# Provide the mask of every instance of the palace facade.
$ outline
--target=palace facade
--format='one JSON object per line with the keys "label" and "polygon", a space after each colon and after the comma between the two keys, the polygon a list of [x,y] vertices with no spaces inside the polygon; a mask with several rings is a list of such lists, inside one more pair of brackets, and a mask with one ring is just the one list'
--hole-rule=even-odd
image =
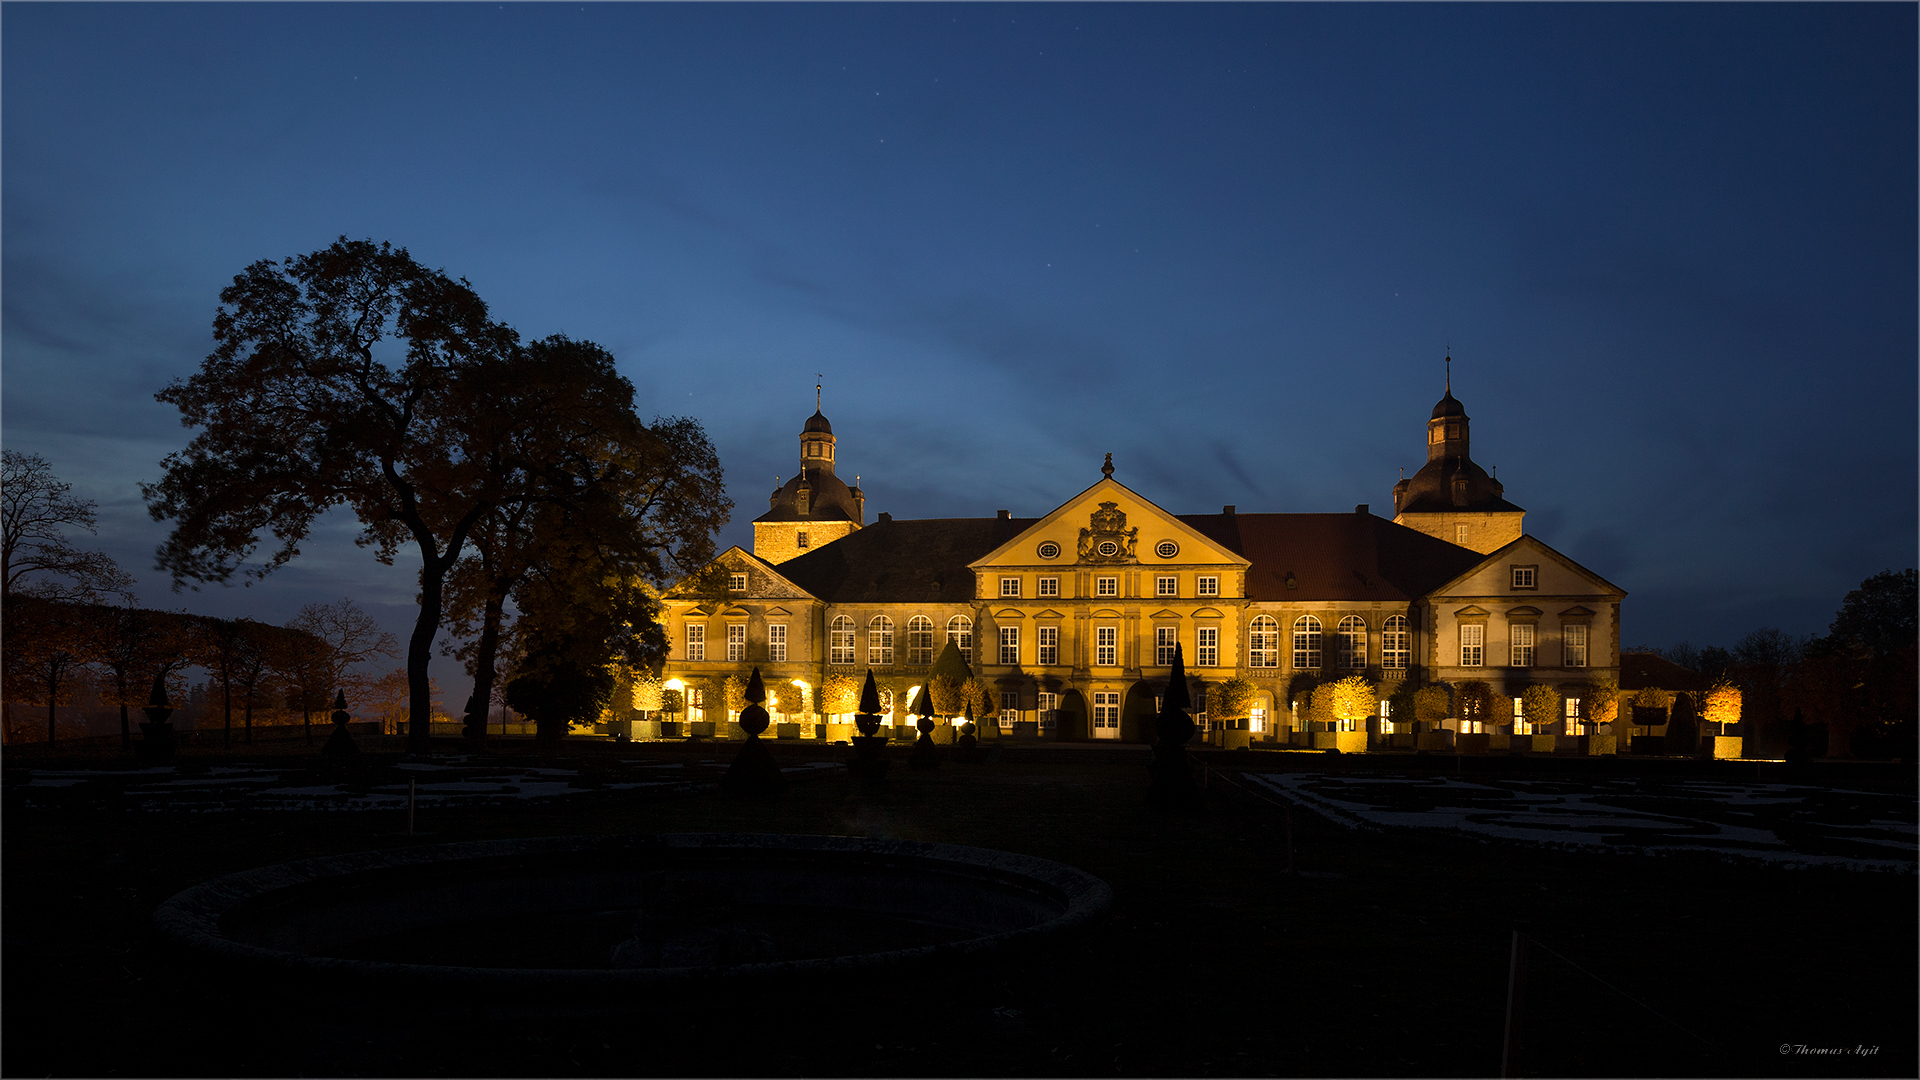
{"label": "palace facade", "polygon": [[[1165,687],[1175,646],[1180,645],[1202,714],[1207,688],[1237,677],[1253,685],[1252,702],[1224,725],[1227,740],[1274,740],[1348,749],[1415,744],[1414,724],[1386,701],[1399,686],[1485,680],[1495,693],[1493,713],[1479,723],[1449,720],[1435,728],[1539,735],[1592,733],[1581,705],[1590,685],[1618,679],[1621,590],[1523,530],[1524,512],[1469,455],[1469,418],[1448,387],[1427,423],[1427,463],[1395,487],[1392,521],[1357,505],[1351,513],[1174,513],[1116,481],[1110,456],[1095,483],[1043,516],[864,521],[864,495],[836,477],[837,446],[830,423],[818,410],[803,426],[801,471],[772,494],[769,510],[754,522],[754,551],[731,547],[706,573],[668,590],[664,598],[671,653],[662,678],[684,695],[685,719],[726,731],[722,681],[759,669],[768,684],[796,688],[768,705],[806,737],[841,737],[843,716],[819,692],[835,676],[877,676],[889,722],[906,726],[905,707],[951,642],[1000,707],[984,726],[1010,736],[1110,739],[1145,736],[1144,717]],[[1381,704],[1372,716],[1310,726],[1304,689],[1356,673],[1375,684]],[[1561,704],[1557,722],[1533,731],[1517,720],[1522,691],[1537,684],[1553,688]]]}

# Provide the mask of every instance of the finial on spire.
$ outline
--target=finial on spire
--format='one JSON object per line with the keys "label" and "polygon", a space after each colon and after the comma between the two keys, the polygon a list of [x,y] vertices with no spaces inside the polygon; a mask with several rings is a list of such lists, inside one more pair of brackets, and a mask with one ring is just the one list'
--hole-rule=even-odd
{"label": "finial on spire", "polygon": [[1450,384],[1450,366],[1451,362],[1450,351],[1450,343],[1447,351],[1448,355],[1445,357],[1446,371],[1446,393],[1450,395],[1451,391]]}
{"label": "finial on spire", "polygon": [[1111,452],[1105,453],[1105,461],[1101,470],[1104,477],[1111,479],[1114,471]]}
{"label": "finial on spire", "polygon": [[816,373],[817,382],[816,383],[816,412],[821,412],[821,392],[823,379],[824,377],[823,373]]}

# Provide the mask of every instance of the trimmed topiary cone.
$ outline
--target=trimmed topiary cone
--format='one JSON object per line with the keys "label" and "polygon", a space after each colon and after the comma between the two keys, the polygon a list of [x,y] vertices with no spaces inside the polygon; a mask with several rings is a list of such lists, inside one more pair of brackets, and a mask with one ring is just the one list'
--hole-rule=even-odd
{"label": "trimmed topiary cone", "polygon": [[1152,779],[1146,800],[1150,807],[1169,812],[1192,812],[1201,808],[1204,799],[1192,776],[1185,749],[1195,730],[1195,725],[1185,711],[1191,700],[1186,681],[1182,649],[1176,643],[1167,689],[1156,723],[1157,740],[1153,748],[1154,760],[1150,768]]}
{"label": "trimmed topiary cone", "polygon": [[746,736],[746,741],[720,782],[723,789],[732,794],[756,796],[775,796],[784,788],[784,778],[770,752],[759,737],[768,727],[770,716],[762,704],[766,699],[766,691],[759,671],[756,666],[744,694],[747,705],[741,712],[739,723]]}

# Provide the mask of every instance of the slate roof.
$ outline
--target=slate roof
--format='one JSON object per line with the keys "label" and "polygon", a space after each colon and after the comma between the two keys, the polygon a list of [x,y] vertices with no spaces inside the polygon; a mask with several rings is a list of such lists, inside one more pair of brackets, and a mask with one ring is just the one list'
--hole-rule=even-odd
{"label": "slate roof", "polygon": [[[1367,513],[1277,513],[1180,515],[1178,519],[1217,542],[1250,560],[1246,590],[1251,600],[1272,602],[1350,600],[1407,601],[1426,594],[1481,563],[1487,557]],[[1296,587],[1288,590],[1285,577],[1294,575]]]}
{"label": "slate roof", "polygon": [[[1522,508],[1505,500],[1503,486],[1468,457],[1448,456],[1428,461],[1410,480],[1399,505],[1399,512],[1457,513],[1462,512],[1520,512]],[[1455,505],[1452,496],[1452,478],[1463,473],[1467,477],[1465,505]]]}
{"label": "slate roof", "polygon": [[1652,687],[1672,691],[1703,691],[1711,688],[1712,680],[1707,676],[1676,664],[1656,654],[1623,652],[1620,656],[1619,684],[1622,690],[1636,690]]}
{"label": "slate roof", "polygon": [[[817,521],[857,521],[858,510],[852,490],[830,470],[816,467],[804,469],[781,486],[772,498],[770,510],[754,520],[760,522]],[[811,487],[809,513],[802,515],[798,510],[798,490],[803,477]]]}
{"label": "slate roof", "polygon": [[1035,524],[1039,518],[881,520],[777,566],[781,574],[816,597],[832,603],[973,603],[974,577],[969,565]]}

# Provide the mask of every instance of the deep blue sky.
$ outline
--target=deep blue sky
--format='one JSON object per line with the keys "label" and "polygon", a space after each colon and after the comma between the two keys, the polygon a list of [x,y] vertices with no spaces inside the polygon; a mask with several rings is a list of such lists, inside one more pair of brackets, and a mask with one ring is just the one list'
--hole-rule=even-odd
{"label": "deep blue sky", "polygon": [[1043,513],[1097,478],[1102,452],[1113,451],[1119,479],[1175,512],[1390,509],[1393,481],[1418,465],[1448,346],[1481,463],[1494,466],[1533,533],[1627,589],[1627,641],[1729,643],[1757,625],[1822,632],[1844,593],[1872,572],[1916,562],[1916,8],[1912,5],[1000,5],[7,5],[2,9],[4,445],[40,454],[104,511],[99,542],[139,576],[147,603],[283,620],[307,600],[352,595],[400,631],[411,623],[411,571],[375,564],[344,519],[292,567],[257,587],[172,595],[151,560],[164,528],[147,520],[136,486],[190,436],[151,395],[206,355],[218,290],[248,263],[322,248],[338,235],[388,240],[470,282],[524,336],[564,332],[609,346],[651,412],[697,416],[718,445],[738,508],[723,541],[745,543],[776,476],[791,476],[818,371],[846,473],[860,474],[873,511],[904,517]]}

